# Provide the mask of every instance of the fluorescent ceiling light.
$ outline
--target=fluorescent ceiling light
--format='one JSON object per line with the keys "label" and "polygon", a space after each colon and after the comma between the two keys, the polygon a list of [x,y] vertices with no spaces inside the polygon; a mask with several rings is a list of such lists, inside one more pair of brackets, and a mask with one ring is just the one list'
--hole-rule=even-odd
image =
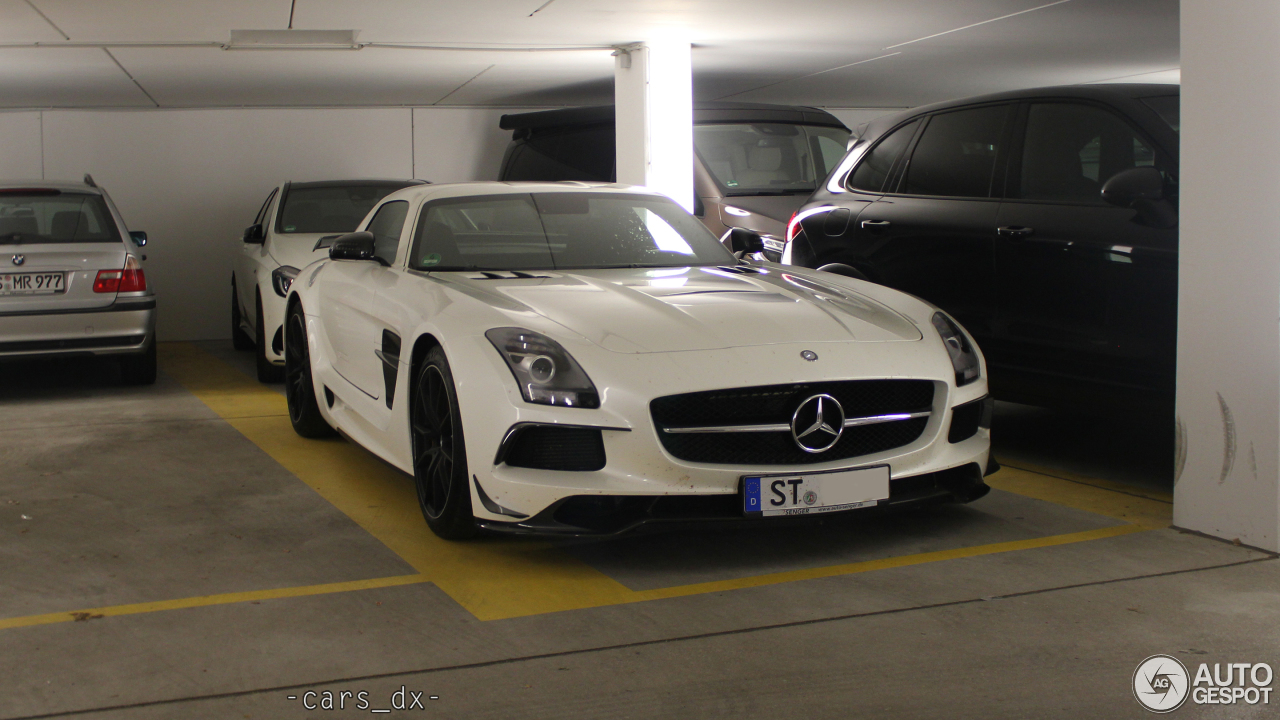
{"label": "fluorescent ceiling light", "polygon": [[356,40],[357,30],[230,30],[230,42],[223,48],[228,49],[360,49],[361,45]]}

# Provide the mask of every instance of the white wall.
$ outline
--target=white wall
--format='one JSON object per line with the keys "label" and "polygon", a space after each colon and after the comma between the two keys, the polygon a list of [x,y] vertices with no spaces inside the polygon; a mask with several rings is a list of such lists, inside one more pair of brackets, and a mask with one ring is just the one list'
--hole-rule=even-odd
{"label": "white wall", "polygon": [[271,188],[279,182],[356,177],[417,177],[437,182],[494,179],[510,133],[498,129],[499,116],[514,109],[405,108],[401,109],[255,109],[25,112],[0,114],[0,179],[79,179],[87,172],[112,195],[130,228],[149,232],[147,275],[160,295],[158,329],[161,340],[229,338],[230,277],[242,229],[248,225]]}
{"label": "white wall", "polygon": [[9,112],[0,114],[0,178],[14,179],[42,178],[41,136],[41,114],[37,112]]}
{"label": "white wall", "polygon": [[1280,188],[1280,147],[1275,138],[1276,117],[1280,117],[1280,5],[1273,0],[1181,0],[1182,79],[1181,200],[1177,405],[1180,443],[1174,514],[1176,525],[1272,550],[1280,550],[1280,245],[1280,212],[1275,201]]}

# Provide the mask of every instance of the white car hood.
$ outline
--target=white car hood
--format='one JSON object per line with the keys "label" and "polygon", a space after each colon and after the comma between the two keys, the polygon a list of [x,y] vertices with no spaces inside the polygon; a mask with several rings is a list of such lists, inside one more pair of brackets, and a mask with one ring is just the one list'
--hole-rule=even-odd
{"label": "white car hood", "polygon": [[509,278],[507,273],[453,275],[450,279],[468,285],[473,296],[489,297],[495,307],[532,311],[570,329],[609,351],[624,353],[656,353],[792,343],[917,341],[923,336],[912,322],[883,304],[861,294],[772,267],[764,274],[739,274],[725,268],[695,268],[528,273],[545,277]]}
{"label": "white car hood", "polygon": [[328,248],[314,249],[320,239],[328,237],[335,237],[343,233],[294,233],[296,234],[272,235],[269,251],[272,257],[280,266],[290,266],[300,269],[317,260],[328,257]]}

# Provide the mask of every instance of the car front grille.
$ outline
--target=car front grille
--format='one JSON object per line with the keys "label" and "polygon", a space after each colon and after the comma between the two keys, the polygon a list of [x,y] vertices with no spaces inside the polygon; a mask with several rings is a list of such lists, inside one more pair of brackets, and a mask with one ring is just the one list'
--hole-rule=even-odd
{"label": "car front grille", "polygon": [[[927,427],[934,394],[934,382],[925,380],[860,380],[764,386],[700,392],[662,397],[651,402],[650,409],[663,447],[674,457],[691,462],[746,465],[804,465],[865,456],[907,445],[917,440]],[[845,426],[838,441],[825,452],[808,452],[798,446],[789,427],[798,407],[807,399],[824,393],[838,400],[847,422],[867,420],[867,424]],[[740,428],[754,426],[770,426],[778,429],[767,431],[726,431],[722,428]]]}

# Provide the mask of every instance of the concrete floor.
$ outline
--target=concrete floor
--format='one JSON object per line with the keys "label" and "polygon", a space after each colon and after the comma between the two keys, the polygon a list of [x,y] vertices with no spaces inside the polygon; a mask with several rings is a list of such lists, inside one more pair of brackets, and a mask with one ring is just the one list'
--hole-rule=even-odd
{"label": "concrete floor", "polygon": [[[142,389],[120,387],[110,365],[79,361],[4,365],[0,378],[0,718],[317,718],[363,714],[419,692],[423,707],[388,714],[447,718],[837,718],[1145,717],[1129,687],[1137,663],[1155,653],[1173,654],[1187,663],[1267,662],[1280,669],[1280,566],[1270,554],[1169,529],[1167,438],[1158,424],[1074,418],[1017,406],[999,407],[994,437],[1007,469],[990,479],[996,491],[977,503],[892,514],[853,514],[803,526],[683,530],[604,541],[561,542],[492,538],[457,545],[431,537],[413,504],[410,480],[347,443],[305,441],[292,435],[278,390],[253,383],[250,358],[221,343],[165,346],[157,385]],[[1175,716],[1221,718],[1275,717],[1272,707],[1197,707],[1188,702]],[[305,710],[301,699],[322,692],[347,693],[345,710]],[[370,708],[356,709],[363,690]]]}

